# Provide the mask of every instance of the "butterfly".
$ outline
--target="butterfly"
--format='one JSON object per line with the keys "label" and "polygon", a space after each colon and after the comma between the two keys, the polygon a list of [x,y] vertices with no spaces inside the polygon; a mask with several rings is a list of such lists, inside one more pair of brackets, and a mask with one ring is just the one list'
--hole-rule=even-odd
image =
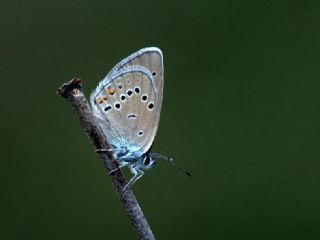
{"label": "butterfly", "polygon": [[95,117],[96,117],[108,144],[111,148],[106,151],[110,151],[118,163],[119,167],[111,171],[110,174],[125,166],[129,168],[133,176],[128,183],[125,188],[126,189],[131,186],[139,179],[143,176],[145,171],[153,167],[158,159],[164,160],[191,176],[190,173],[175,165],[170,157],[167,157],[157,153],[151,153],[151,148],[158,128],[162,104],[164,80],[163,56],[161,50],[155,47],[148,47],[140,50],[124,59],[117,64],[98,85],[89,98]]}

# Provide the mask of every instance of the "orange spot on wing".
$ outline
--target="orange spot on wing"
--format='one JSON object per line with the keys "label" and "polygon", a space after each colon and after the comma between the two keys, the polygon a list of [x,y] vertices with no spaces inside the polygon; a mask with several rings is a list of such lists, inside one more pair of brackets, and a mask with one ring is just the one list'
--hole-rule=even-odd
{"label": "orange spot on wing", "polygon": [[100,97],[101,98],[97,98],[96,101],[99,105],[100,104],[103,103],[103,99]]}
{"label": "orange spot on wing", "polygon": [[107,94],[112,95],[115,93],[115,88],[113,87],[109,87],[105,90]]}

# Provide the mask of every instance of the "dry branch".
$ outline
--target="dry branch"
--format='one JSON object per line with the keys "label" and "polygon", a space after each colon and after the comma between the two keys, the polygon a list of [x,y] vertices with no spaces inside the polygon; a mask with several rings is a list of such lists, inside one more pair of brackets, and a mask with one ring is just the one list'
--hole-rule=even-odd
{"label": "dry branch", "polygon": [[[57,93],[70,102],[78,117],[83,128],[87,134],[95,150],[100,149],[109,149],[108,145],[104,136],[103,135],[101,130],[97,124],[91,108],[85,96],[82,91],[81,80],[79,79],[72,79],[72,80],[64,84],[59,88]],[[123,206],[129,218],[134,229],[138,233],[139,239],[150,240],[155,239],[151,229],[131,189],[123,190],[127,182],[121,171],[117,171],[114,173],[109,175],[113,186],[119,199]],[[99,152],[98,154],[107,174],[117,167],[117,163],[110,152]]]}

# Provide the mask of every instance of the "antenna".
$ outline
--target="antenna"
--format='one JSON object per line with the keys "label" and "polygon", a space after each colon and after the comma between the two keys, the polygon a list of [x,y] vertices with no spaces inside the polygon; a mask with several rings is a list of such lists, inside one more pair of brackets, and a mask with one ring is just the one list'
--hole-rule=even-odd
{"label": "antenna", "polygon": [[173,162],[173,158],[159,154],[160,153],[150,153],[150,156],[153,158],[155,158],[159,160],[163,160],[173,167],[183,172],[190,177],[192,177],[191,173],[185,169],[177,165]]}

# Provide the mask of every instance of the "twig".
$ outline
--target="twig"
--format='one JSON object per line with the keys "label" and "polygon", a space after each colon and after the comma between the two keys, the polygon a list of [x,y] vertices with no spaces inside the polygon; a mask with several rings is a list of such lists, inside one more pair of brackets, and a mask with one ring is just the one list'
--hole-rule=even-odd
{"label": "twig", "polygon": [[[70,102],[80,120],[82,126],[89,137],[95,149],[109,149],[105,139],[100,128],[96,123],[92,110],[82,91],[81,80],[79,79],[72,79],[72,80],[64,84],[59,88],[57,93],[59,94]],[[137,233],[140,240],[141,239],[150,240],[155,239],[151,229],[131,189],[123,190],[126,184],[126,180],[121,171],[117,171],[109,175],[113,186],[116,192],[118,197],[127,213],[133,227]],[[118,167],[117,163],[110,152],[99,152],[98,155],[107,173]]]}

